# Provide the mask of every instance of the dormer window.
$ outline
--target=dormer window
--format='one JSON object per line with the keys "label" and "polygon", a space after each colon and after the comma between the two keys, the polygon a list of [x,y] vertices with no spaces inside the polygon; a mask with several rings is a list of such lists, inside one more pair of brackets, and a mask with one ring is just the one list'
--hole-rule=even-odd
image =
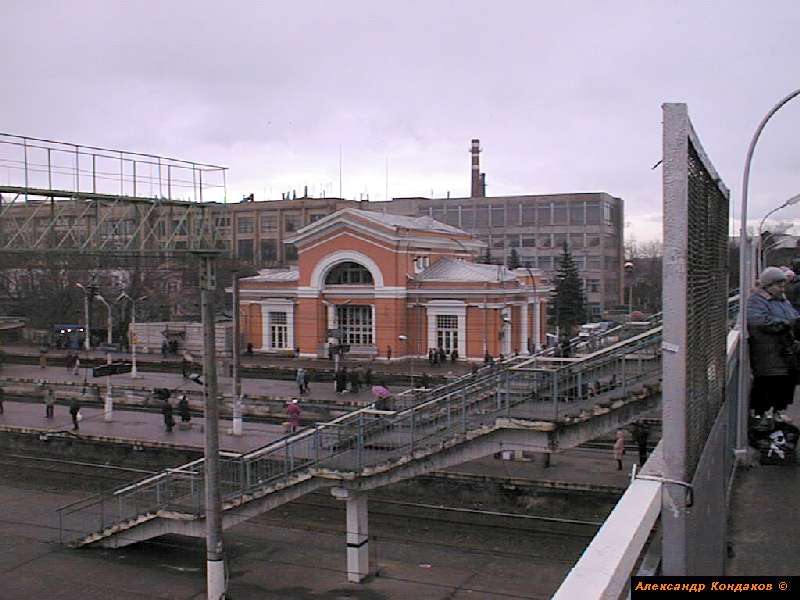
{"label": "dormer window", "polygon": [[425,255],[421,255],[414,258],[414,267],[415,273],[420,273],[429,267],[430,263],[429,256]]}

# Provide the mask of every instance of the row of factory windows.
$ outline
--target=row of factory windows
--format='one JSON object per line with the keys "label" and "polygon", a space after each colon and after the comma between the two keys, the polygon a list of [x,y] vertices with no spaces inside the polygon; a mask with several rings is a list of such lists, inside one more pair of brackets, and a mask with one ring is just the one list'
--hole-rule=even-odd
{"label": "row of factory windows", "polygon": [[[236,230],[237,234],[254,234],[258,225],[260,233],[273,233],[279,231],[279,215],[273,212],[258,215],[250,214],[246,216],[239,216],[235,217]],[[308,224],[313,223],[328,215],[330,213],[313,213],[308,216],[308,222],[304,220],[302,213],[283,213],[282,218],[282,232],[291,234]],[[233,221],[233,215],[220,215],[215,217],[215,225],[218,230],[225,231],[229,230]]]}
{"label": "row of factory windows", "polygon": [[563,248],[565,242],[571,250],[607,248],[605,249],[619,249],[619,237],[613,234],[575,233],[547,233],[537,232],[535,233],[509,234],[485,236],[478,236],[478,238],[492,248],[500,249],[506,246],[510,248]]}
{"label": "row of factory windows", "polygon": [[525,203],[496,204],[475,206],[457,204],[424,207],[419,209],[419,216],[428,215],[441,222],[465,229],[491,227],[573,225],[577,226],[594,225],[603,225],[612,226],[619,221],[619,206],[615,203],[597,200],[581,201],[559,201],[538,200]]}

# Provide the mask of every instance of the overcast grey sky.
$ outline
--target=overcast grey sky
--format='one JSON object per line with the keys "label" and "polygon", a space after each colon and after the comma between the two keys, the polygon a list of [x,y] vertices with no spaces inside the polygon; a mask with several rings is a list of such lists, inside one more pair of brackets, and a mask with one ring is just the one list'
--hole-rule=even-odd
{"label": "overcast grey sky", "polygon": [[[639,240],[660,237],[661,171],[650,169],[661,157],[661,103],[685,101],[704,147],[738,202],[746,146],[763,114],[779,99],[799,86],[800,3],[793,1],[685,1],[585,2],[453,0],[248,2],[68,0],[60,2],[2,0],[0,71],[6,88],[0,98],[0,131],[181,157],[229,166],[230,199],[251,191],[260,199],[308,185],[311,193],[339,193],[339,145],[343,153],[343,195],[352,198],[368,191],[371,200],[385,199],[387,160],[389,196],[469,194],[469,139],[480,137],[489,195],[602,191],[624,198],[630,230]],[[751,214],[755,219],[800,190],[800,99],[779,112],[760,141],[751,179]],[[800,207],[783,211],[783,217],[800,219]]]}

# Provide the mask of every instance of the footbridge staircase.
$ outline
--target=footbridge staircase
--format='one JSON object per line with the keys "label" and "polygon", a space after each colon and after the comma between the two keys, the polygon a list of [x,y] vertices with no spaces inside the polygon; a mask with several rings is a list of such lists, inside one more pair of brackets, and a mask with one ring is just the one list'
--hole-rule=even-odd
{"label": "footbridge staircase", "polygon": [[[410,390],[397,396],[390,410],[376,410],[372,405],[326,423],[320,423],[245,454],[221,453],[221,490],[223,502],[223,528],[228,528],[320,488],[333,487],[362,492],[508,449],[550,453],[573,447],[625,424],[658,404],[661,372],[660,325],[582,357],[561,359],[543,355],[513,358],[432,390]],[[199,459],[110,492],[87,498],[57,509],[61,541],[77,547],[92,545],[118,547],[170,533],[199,537],[205,536],[204,461]]]}

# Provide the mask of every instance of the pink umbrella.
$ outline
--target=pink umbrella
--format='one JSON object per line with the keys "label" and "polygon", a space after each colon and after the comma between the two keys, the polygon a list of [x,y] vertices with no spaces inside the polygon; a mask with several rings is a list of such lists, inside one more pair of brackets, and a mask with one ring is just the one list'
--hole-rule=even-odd
{"label": "pink umbrella", "polygon": [[376,398],[385,399],[391,397],[391,392],[384,386],[380,385],[376,385],[372,387],[372,393]]}

